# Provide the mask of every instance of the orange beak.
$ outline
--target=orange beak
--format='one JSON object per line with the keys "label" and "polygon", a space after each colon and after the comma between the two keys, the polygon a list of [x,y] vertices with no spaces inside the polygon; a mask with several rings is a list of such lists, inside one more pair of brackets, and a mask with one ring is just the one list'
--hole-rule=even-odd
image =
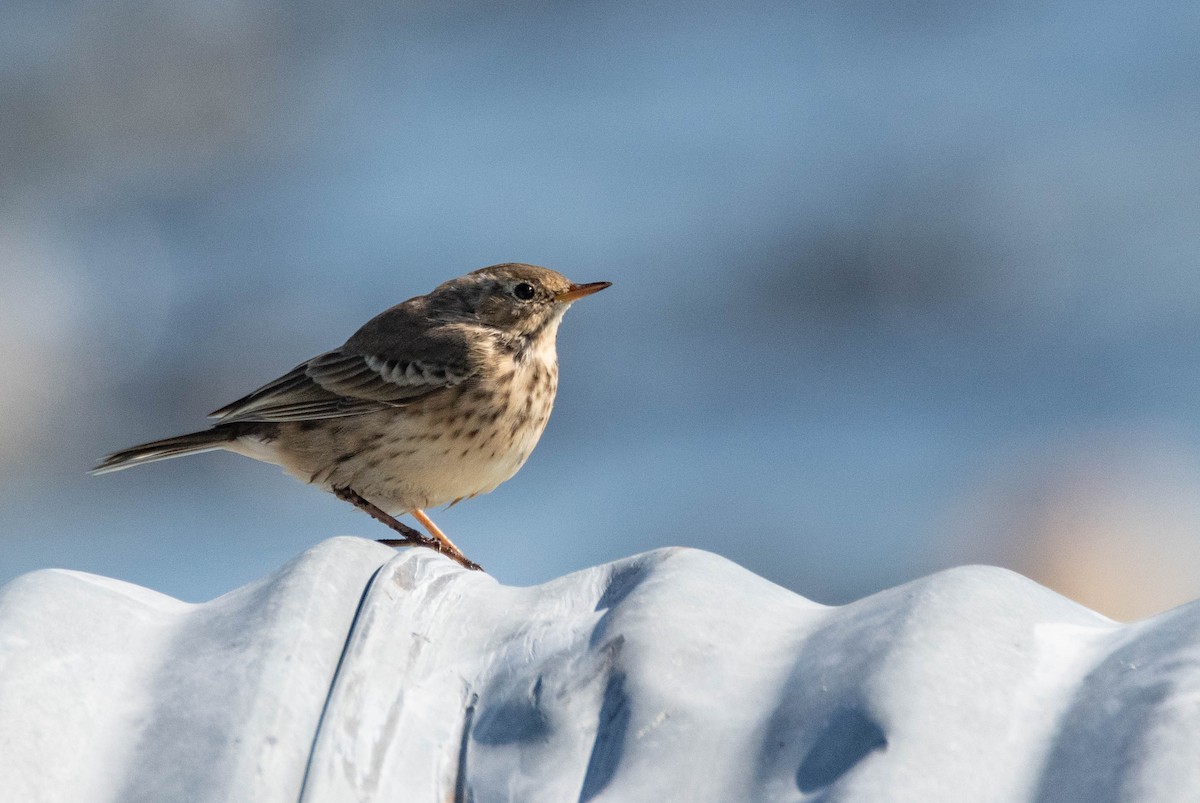
{"label": "orange beak", "polygon": [[556,302],[563,303],[569,303],[602,290],[611,286],[612,282],[594,282],[583,284],[572,284],[566,291],[556,294],[554,298]]}

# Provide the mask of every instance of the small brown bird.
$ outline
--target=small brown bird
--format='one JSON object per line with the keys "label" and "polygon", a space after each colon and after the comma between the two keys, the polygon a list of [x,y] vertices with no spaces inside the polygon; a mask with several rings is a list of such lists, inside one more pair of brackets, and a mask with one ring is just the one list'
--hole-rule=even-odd
{"label": "small brown bird", "polygon": [[[383,541],[391,545],[420,544],[442,551],[467,567],[477,569],[425,514],[425,509],[487,493],[511,477],[522,467],[542,434],[551,411],[557,387],[556,333],[565,310],[575,301],[610,286],[609,281],[575,285],[554,270],[512,262],[484,268],[442,284],[427,295],[412,298],[372,318],[341,347],[308,360],[276,380],[209,415],[219,421],[208,430],[142,444],[107,456],[92,472],[98,474],[187,454],[222,449],[278,465],[299,479],[336,494],[401,533],[403,539]],[[428,539],[393,518],[411,512],[434,538]]]}

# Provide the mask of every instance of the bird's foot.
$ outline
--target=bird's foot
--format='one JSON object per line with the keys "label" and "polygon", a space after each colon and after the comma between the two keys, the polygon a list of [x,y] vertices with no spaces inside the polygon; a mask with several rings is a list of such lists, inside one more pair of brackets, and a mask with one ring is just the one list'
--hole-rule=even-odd
{"label": "bird's foot", "polygon": [[[434,538],[424,536],[418,531],[404,524],[350,488],[334,488],[333,492],[337,497],[354,505],[401,535],[401,539],[378,539],[378,542],[390,547],[421,546],[432,549],[451,558],[466,568],[471,570],[484,571],[480,565],[470,560],[460,551],[435,526],[431,531],[438,537]],[[424,522],[428,520],[421,512]]]}
{"label": "bird's foot", "polygon": [[453,552],[447,549],[440,543],[432,539],[420,537],[420,540],[412,539],[377,539],[377,543],[394,548],[413,546],[424,546],[445,555],[469,570],[485,571],[480,565],[472,561],[460,552]]}

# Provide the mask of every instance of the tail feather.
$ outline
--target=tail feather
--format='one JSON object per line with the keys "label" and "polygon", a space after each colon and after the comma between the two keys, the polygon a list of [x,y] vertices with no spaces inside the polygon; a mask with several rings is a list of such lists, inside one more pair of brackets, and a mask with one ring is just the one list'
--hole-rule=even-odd
{"label": "tail feather", "polygon": [[95,467],[89,473],[96,475],[120,470],[134,466],[180,456],[226,448],[237,436],[232,428],[217,427],[212,429],[154,441],[134,446],[107,456]]}

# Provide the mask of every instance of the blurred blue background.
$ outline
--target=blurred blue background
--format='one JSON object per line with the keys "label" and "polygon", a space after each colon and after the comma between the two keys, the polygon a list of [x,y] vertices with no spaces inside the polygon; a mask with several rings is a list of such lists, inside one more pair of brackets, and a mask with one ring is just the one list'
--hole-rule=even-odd
{"label": "blurred blue background", "polygon": [[837,603],[964,561],[1008,565],[1117,617],[1139,616],[1196,596],[1200,578],[1200,6],[1192,2],[725,2],[90,2],[11,0],[0,9],[0,582],[37,567],[64,566],[123,578],[191,600],[207,599],[264,574],[306,547],[333,534],[388,535],[351,507],[245,458],[215,453],[93,479],[84,472],[109,450],[203,426],[205,414],[344,339],[374,313],[465,271],[506,260],[547,264],[578,281],[611,280],[614,288],[571,309],[560,333],[561,386],[554,417],[529,465],[499,491],[433,517],[501,581],[524,584],[666,544],[709,548],[820,602]]}

